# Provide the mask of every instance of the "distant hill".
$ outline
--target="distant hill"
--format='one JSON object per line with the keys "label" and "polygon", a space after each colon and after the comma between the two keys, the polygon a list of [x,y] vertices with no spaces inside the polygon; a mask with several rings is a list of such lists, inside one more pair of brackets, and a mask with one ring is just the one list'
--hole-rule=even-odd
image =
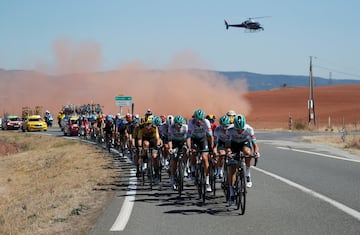
{"label": "distant hill", "polygon": [[[238,79],[246,79],[248,86],[248,90],[253,91],[266,90],[270,90],[272,89],[287,86],[285,87],[304,86],[309,86],[309,76],[283,75],[273,75],[253,73],[249,72],[244,72],[241,71],[237,72],[218,72],[221,74],[231,80]],[[315,86],[343,85],[352,84],[360,84],[360,80],[329,79],[318,77],[314,77]]]}

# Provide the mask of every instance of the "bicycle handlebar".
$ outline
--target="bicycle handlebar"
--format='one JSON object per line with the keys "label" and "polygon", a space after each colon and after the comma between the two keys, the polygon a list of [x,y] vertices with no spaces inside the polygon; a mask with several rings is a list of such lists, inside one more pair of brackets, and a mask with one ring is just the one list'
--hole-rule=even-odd
{"label": "bicycle handlebar", "polygon": [[238,152],[240,153],[232,153],[218,154],[214,155],[217,157],[227,157],[232,158],[236,156],[239,156],[241,158],[253,158],[255,159],[254,164],[254,166],[256,166],[258,161],[259,156],[260,158],[260,154],[259,152],[256,156],[256,154],[253,154],[249,156],[243,154],[243,152]]}

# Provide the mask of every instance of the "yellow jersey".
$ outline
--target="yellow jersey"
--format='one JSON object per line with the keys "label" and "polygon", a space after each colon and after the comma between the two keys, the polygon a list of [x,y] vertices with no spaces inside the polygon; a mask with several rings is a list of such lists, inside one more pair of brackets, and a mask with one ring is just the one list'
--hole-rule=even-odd
{"label": "yellow jersey", "polygon": [[149,128],[145,127],[139,128],[137,135],[138,139],[151,139],[156,138],[156,139],[160,138],[159,132],[157,127],[156,126],[152,126]]}

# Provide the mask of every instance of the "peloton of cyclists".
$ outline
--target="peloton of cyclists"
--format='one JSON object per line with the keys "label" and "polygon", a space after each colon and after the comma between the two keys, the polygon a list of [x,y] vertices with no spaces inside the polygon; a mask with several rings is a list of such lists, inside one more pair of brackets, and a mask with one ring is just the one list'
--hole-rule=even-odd
{"label": "peloton of cyclists", "polygon": [[[241,152],[246,156],[252,156],[259,157],[259,147],[256,141],[254,129],[247,123],[244,115],[238,114],[234,111],[230,110],[224,115],[219,118],[219,123],[216,127],[215,116],[211,114],[205,116],[205,111],[201,109],[194,110],[193,117],[187,124],[185,119],[180,115],[175,116],[167,115],[164,124],[164,117],[155,117],[149,108],[140,122],[140,118],[134,119],[135,121],[128,121],[133,124],[130,132],[132,136],[130,144],[133,148],[137,148],[136,155],[137,175],[139,175],[139,168],[138,164],[139,154],[138,150],[142,148],[150,149],[157,149],[163,142],[163,146],[168,145],[167,149],[171,156],[174,151],[184,151],[184,158],[189,157],[191,174],[195,176],[195,168],[196,156],[190,154],[190,150],[196,146],[198,151],[202,151],[203,165],[206,175],[205,179],[207,193],[212,191],[209,181],[209,153],[214,153],[218,174],[220,178],[223,176],[223,158],[217,158],[216,155],[224,155],[231,152],[235,157],[237,153]],[[229,165],[229,186],[230,198],[229,205],[234,205],[234,186],[238,165]],[[176,158],[170,157],[170,183],[171,189],[175,190],[176,186],[174,178],[177,162]],[[252,187],[250,157],[245,158],[246,167],[245,174],[248,188]],[[106,121],[104,131],[108,134],[112,133],[113,120],[108,115]],[[153,161],[155,176],[155,184],[159,183],[159,166],[157,161]],[[157,151],[153,150],[151,155],[153,160],[158,157]]]}

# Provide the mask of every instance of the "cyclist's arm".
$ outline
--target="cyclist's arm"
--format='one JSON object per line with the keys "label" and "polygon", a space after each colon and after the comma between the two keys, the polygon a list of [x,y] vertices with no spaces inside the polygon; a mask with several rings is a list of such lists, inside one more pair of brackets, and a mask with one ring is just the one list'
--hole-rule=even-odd
{"label": "cyclist's arm", "polygon": [[138,138],[138,146],[141,147],[142,147],[142,129],[138,130],[137,136]]}

